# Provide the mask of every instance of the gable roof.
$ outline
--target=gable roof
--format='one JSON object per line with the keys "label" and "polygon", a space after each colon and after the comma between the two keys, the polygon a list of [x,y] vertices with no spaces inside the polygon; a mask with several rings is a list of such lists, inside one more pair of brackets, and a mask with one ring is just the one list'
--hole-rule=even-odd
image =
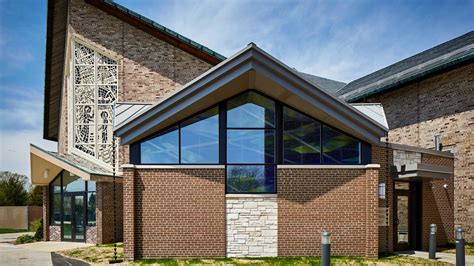
{"label": "gable roof", "polygon": [[168,126],[248,89],[254,89],[296,108],[326,123],[334,126],[369,143],[379,144],[381,138],[387,132],[387,128],[324,90],[319,88],[303,77],[297,72],[279,61],[252,43],[245,48],[188,83],[175,93],[171,94],[147,109],[139,115],[132,118],[115,128],[116,135],[121,138],[121,144],[131,144]]}
{"label": "gable roof", "polygon": [[[59,0],[48,0],[47,21],[46,52],[45,77],[44,116],[43,139],[58,141],[60,109],[61,105],[61,92],[63,80],[63,74],[66,46],[66,42],[68,19],[68,5],[69,1]],[[92,5],[105,12],[178,48],[214,66],[226,58],[216,52],[173,31],[145,17],[110,0],[85,0],[85,2]]]}
{"label": "gable roof", "polygon": [[300,75],[315,85],[319,88],[324,90],[332,94],[336,94],[336,92],[346,85],[346,83],[314,75],[302,72],[298,72]]}
{"label": "gable roof", "polygon": [[463,35],[422,52],[379,70],[349,83],[336,93],[341,99],[349,102],[353,102],[369,96],[381,93],[395,88],[399,86],[446,70],[455,67],[467,64],[474,62],[474,30]]}

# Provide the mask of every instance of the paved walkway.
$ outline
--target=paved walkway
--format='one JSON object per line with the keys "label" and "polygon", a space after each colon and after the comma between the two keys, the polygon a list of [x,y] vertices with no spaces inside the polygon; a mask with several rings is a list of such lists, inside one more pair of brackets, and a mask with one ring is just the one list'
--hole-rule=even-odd
{"label": "paved walkway", "polygon": [[77,243],[71,242],[54,242],[50,241],[46,242],[39,242],[17,245],[10,244],[19,236],[26,233],[15,233],[13,234],[0,234],[0,265],[12,265],[17,266],[30,265],[37,266],[68,265],[88,265],[80,261],[65,258],[53,252],[55,252],[70,249],[91,246],[94,244]]}
{"label": "paved walkway", "polygon": [[[440,261],[454,264],[456,263],[456,259],[455,254],[451,253],[436,252],[436,259]],[[412,251],[408,252],[397,252],[397,254],[402,255],[417,257],[428,259],[429,258],[429,254],[428,252],[418,251]],[[474,255],[466,255],[466,265],[474,265]]]}

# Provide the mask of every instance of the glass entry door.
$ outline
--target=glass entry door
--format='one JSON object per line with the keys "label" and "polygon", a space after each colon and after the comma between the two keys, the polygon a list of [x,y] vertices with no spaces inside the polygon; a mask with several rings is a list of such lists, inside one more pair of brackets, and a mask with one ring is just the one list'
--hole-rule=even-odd
{"label": "glass entry door", "polygon": [[77,193],[65,193],[63,200],[63,208],[62,233],[62,240],[64,241],[85,242],[85,221],[86,217],[85,208],[85,197],[84,193],[81,192]]}
{"label": "glass entry door", "polygon": [[421,182],[405,182],[395,181],[394,198],[394,246],[395,250],[412,250],[421,248],[421,232],[420,228],[421,220],[420,214],[421,194]]}

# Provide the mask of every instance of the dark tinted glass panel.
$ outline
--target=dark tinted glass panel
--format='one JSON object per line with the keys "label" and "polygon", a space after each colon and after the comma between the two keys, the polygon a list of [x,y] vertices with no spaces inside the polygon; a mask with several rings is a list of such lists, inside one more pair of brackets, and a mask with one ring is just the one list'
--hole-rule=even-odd
{"label": "dark tinted glass panel", "polygon": [[227,163],[274,163],[274,145],[275,137],[274,130],[227,130]]}
{"label": "dark tinted glass panel", "polygon": [[360,164],[360,141],[343,133],[331,128],[327,126],[323,126],[323,160],[324,164]]}
{"label": "dark tinted glass panel", "polygon": [[181,163],[218,163],[219,157],[219,125],[218,108],[216,107],[191,119],[184,122],[181,126]]}
{"label": "dark tinted glass panel", "polygon": [[141,163],[150,164],[175,164],[179,163],[179,135],[177,127],[176,127],[152,139],[142,142],[140,147],[141,151]]}
{"label": "dark tinted glass panel", "polygon": [[275,102],[254,92],[249,92],[228,101],[227,106],[227,127],[232,128],[275,128]]}
{"label": "dark tinted glass panel", "polygon": [[275,166],[253,165],[227,165],[227,193],[275,193]]}
{"label": "dark tinted glass panel", "polygon": [[63,192],[83,192],[86,190],[85,186],[85,182],[75,175],[65,171],[63,173]]}
{"label": "dark tinted glass panel", "polygon": [[94,192],[90,193],[88,193],[87,204],[87,216],[88,224],[91,225],[96,225],[96,193]]}
{"label": "dark tinted glass panel", "polygon": [[88,181],[87,184],[88,185],[87,188],[88,192],[92,192],[96,191],[96,182],[94,181]]}
{"label": "dark tinted glass panel", "polygon": [[320,135],[321,127],[320,123],[303,114],[286,107],[283,108],[283,132],[284,164],[320,164],[320,155],[321,151],[320,142]]}
{"label": "dark tinted glass panel", "polygon": [[60,193],[61,191],[61,174],[51,183],[52,193]]}
{"label": "dark tinted glass panel", "polygon": [[51,210],[52,216],[52,223],[55,224],[60,224],[61,220],[61,194],[55,193],[53,196],[52,200],[53,200],[52,208],[54,208]]}

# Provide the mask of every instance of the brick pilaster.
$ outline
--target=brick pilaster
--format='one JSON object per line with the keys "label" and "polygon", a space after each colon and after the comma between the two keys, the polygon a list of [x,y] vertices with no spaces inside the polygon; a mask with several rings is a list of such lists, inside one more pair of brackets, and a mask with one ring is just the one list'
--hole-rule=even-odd
{"label": "brick pilaster", "polygon": [[133,165],[124,165],[123,168],[123,234],[124,252],[124,256],[125,260],[134,260],[135,256],[135,193],[134,189],[135,177],[135,170]]}
{"label": "brick pilaster", "polygon": [[378,242],[379,238],[378,237],[379,230],[378,225],[378,195],[379,173],[380,165],[368,165],[366,172],[366,231],[365,256],[369,258],[378,258],[379,243]]}

